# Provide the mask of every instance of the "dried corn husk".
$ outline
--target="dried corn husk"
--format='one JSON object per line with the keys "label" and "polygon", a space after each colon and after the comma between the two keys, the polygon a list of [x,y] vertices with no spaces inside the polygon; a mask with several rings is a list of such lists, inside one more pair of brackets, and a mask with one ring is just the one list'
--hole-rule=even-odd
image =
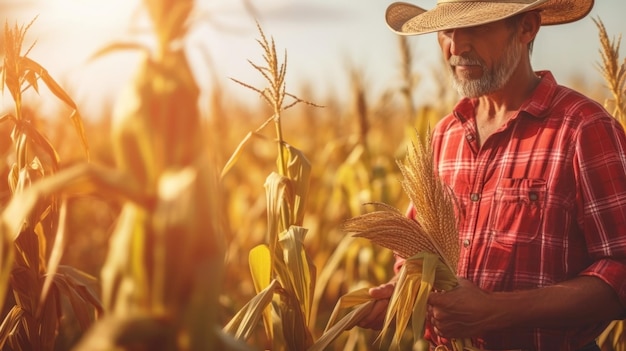
{"label": "dried corn husk", "polygon": [[[379,340],[385,340],[387,335],[394,329],[390,349],[399,350],[402,337],[410,320],[412,327],[415,347],[423,343],[427,299],[433,289],[448,290],[457,285],[456,270],[460,252],[454,197],[438,177],[434,168],[433,155],[430,138],[420,139],[418,134],[409,147],[404,162],[397,162],[403,176],[401,183],[416,210],[415,219],[408,218],[398,210],[386,204],[374,203],[378,210],[352,218],[345,222],[344,229],[355,236],[366,238],[393,251],[407,260],[399,273],[397,282],[387,312]],[[471,346],[471,342],[463,340],[452,340],[453,349],[460,351]],[[395,319],[395,329],[391,324]]]}

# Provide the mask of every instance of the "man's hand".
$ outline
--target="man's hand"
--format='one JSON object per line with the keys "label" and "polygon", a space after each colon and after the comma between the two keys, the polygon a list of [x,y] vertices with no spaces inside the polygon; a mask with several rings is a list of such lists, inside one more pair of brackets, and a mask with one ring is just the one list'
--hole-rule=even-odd
{"label": "man's hand", "polygon": [[479,288],[473,283],[465,279],[459,278],[459,285],[450,291],[430,294],[428,301],[428,320],[433,328],[433,333],[446,338],[473,338],[495,330],[513,328],[574,328],[621,318],[625,310],[613,288],[599,278],[587,276],[580,276],[569,280],[541,288],[503,292],[487,292]]}
{"label": "man's hand", "polygon": [[376,287],[369,289],[370,296],[376,300],[368,316],[358,323],[359,327],[377,330],[382,329],[388,305],[394,290],[396,282],[394,278],[394,280]]}
{"label": "man's hand", "polygon": [[428,320],[435,334],[445,338],[468,338],[480,335],[489,329],[489,323],[494,314],[499,312],[492,310],[488,293],[480,289],[470,281],[459,277],[459,285],[450,291],[444,292],[434,292],[430,294],[428,301]]}

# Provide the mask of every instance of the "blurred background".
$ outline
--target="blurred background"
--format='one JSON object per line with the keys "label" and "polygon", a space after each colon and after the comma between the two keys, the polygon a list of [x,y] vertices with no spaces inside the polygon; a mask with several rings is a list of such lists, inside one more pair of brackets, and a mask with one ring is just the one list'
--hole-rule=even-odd
{"label": "blurred background", "polygon": [[[279,52],[287,51],[289,72],[287,79],[288,90],[296,91],[306,85],[318,96],[344,96],[349,87],[349,76],[343,72],[356,67],[374,95],[379,93],[398,79],[398,60],[397,38],[388,30],[384,21],[384,12],[390,1],[326,0],[214,0],[199,2],[198,19],[191,32],[190,48],[192,59],[199,63],[194,67],[203,78],[198,83],[211,90],[217,85],[226,90],[240,92],[240,88],[227,79],[232,77],[255,84],[262,79],[246,60],[259,57],[260,50],[255,41],[257,35],[255,20],[276,40]],[[148,33],[147,24],[137,15],[139,0],[0,0],[3,21],[22,23],[38,16],[29,33],[29,39],[38,41],[30,56],[37,61],[44,59],[51,74],[64,80],[76,91],[79,105],[99,106],[114,95],[121,83],[127,80],[134,67],[136,53],[121,53],[87,63],[86,58],[105,43],[126,38],[132,33]],[[559,82],[594,91],[603,84],[595,66],[599,60],[599,45],[593,18],[602,20],[609,34],[616,36],[626,31],[623,15],[626,11],[626,3],[619,0],[598,0],[589,16],[576,23],[542,28],[535,45],[533,60],[535,69],[551,69]],[[418,104],[433,103],[436,97],[432,71],[440,66],[440,55],[434,33],[408,39],[414,53],[415,69],[422,79]],[[414,4],[429,9],[435,5],[435,0],[416,0]],[[97,118],[102,107],[90,109],[90,116]],[[91,88],[93,80],[98,80],[99,91]]]}

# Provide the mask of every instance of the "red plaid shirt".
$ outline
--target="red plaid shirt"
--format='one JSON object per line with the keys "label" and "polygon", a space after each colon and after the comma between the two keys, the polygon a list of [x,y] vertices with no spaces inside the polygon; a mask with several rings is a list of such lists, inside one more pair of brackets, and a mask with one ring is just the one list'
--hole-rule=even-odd
{"label": "red plaid shirt", "polygon": [[[436,167],[442,179],[455,193],[459,206],[461,252],[458,267],[458,274],[469,279],[487,291],[507,291],[538,288],[583,275],[598,277],[611,286],[626,306],[626,137],[622,128],[600,105],[569,89],[558,85],[550,72],[539,72],[542,80],[530,99],[521,106],[518,113],[479,146],[475,121],[475,100],[465,98],[434,128],[433,139]],[[548,330],[544,329],[508,330],[482,336],[486,349],[565,350],[576,350],[594,339],[607,326],[603,324],[577,329]]]}

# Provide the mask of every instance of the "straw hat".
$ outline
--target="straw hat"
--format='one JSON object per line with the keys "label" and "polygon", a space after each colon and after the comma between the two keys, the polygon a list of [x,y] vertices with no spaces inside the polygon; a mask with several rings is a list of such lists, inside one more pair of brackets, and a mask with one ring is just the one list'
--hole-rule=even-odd
{"label": "straw hat", "polygon": [[561,24],[576,21],[587,15],[592,9],[594,0],[438,0],[435,8],[431,10],[426,10],[411,4],[403,2],[397,2],[390,5],[386,12],[386,22],[391,29],[398,34],[405,35],[418,35],[442,30],[475,26],[492,22],[511,17],[517,14],[532,10],[540,10],[543,25]]}

